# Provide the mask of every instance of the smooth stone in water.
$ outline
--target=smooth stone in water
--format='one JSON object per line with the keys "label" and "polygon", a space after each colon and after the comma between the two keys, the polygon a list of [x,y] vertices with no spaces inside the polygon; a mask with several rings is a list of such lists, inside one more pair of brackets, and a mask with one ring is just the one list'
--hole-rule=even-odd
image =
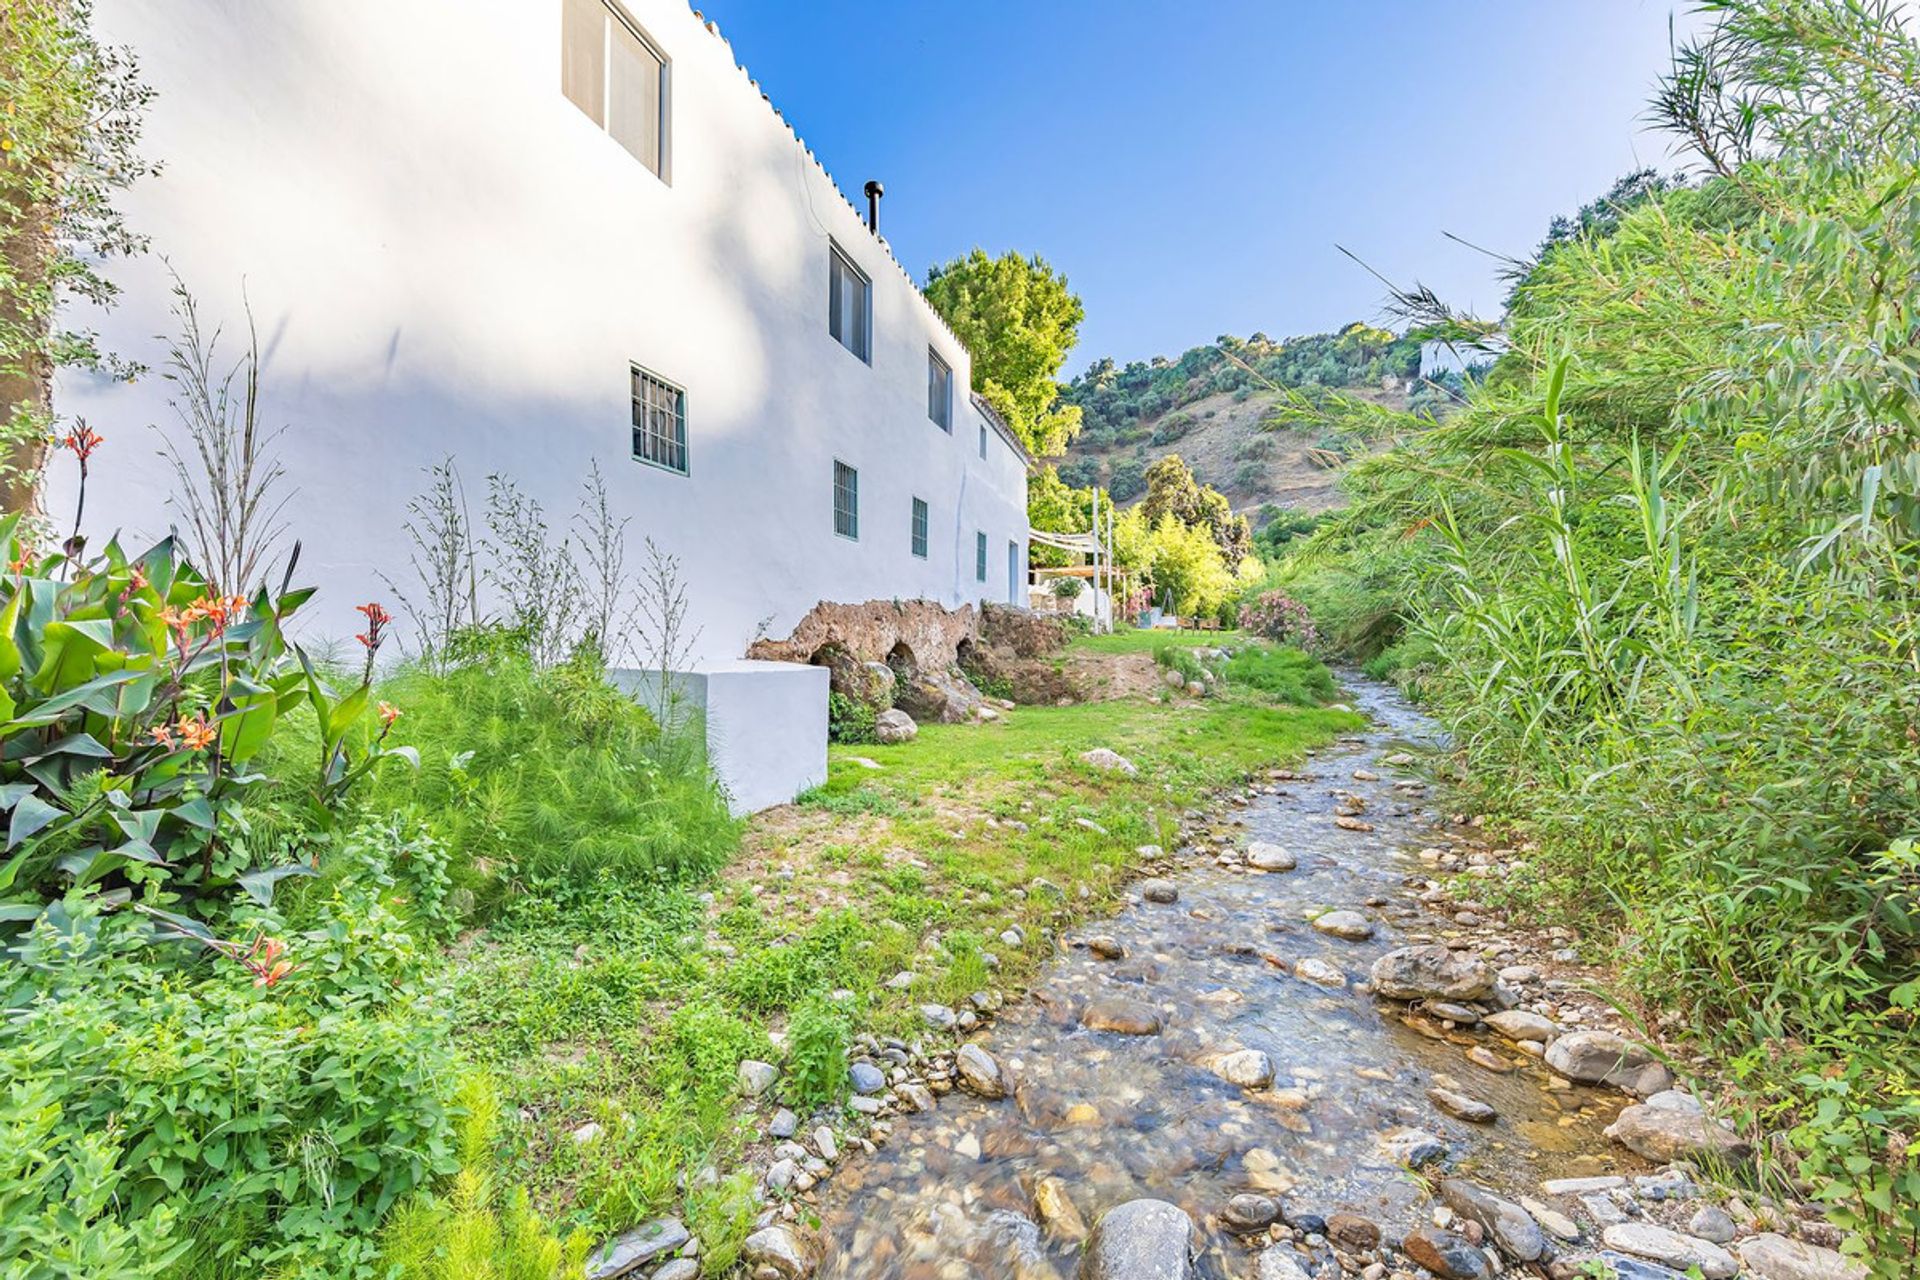
{"label": "smooth stone in water", "polygon": [[1440,1110],[1459,1119],[1472,1123],[1491,1124],[1499,1117],[1494,1107],[1478,1099],[1457,1091],[1436,1086],[1427,1090],[1427,1097]]}
{"label": "smooth stone in water", "polygon": [[1085,943],[1089,951],[1097,957],[1109,960],[1118,960],[1124,958],[1127,953],[1125,947],[1115,939],[1106,935],[1095,935],[1087,938]]}
{"label": "smooth stone in water", "polygon": [[1607,1226],[1601,1237],[1608,1247],[1682,1271],[1697,1266],[1706,1280],[1729,1280],[1739,1272],[1739,1264],[1731,1254],[1712,1242],[1685,1235],[1651,1223],[1631,1222]]}
{"label": "smooth stone in water", "polygon": [[1179,896],[1178,889],[1171,881],[1160,878],[1151,878],[1141,882],[1140,889],[1145,901],[1162,904],[1169,904],[1177,901]]}
{"label": "smooth stone in water", "polygon": [[1266,1052],[1254,1049],[1244,1049],[1222,1055],[1210,1064],[1211,1071],[1224,1081],[1248,1089],[1264,1088],[1273,1082],[1275,1068]]}
{"label": "smooth stone in water", "polygon": [[1362,1215],[1348,1211],[1334,1213],[1326,1222],[1323,1229],[1328,1238],[1345,1248],[1355,1251],[1367,1251],[1378,1247],[1382,1234],[1378,1224]]}
{"label": "smooth stone in water", "polygon": [[1136,1199],[1119,1205],[1101,1217],[1094,1228],[1076,1276],[1080,1280],[1190,1280],[1190,1259],[1193,1225],[1186,1213],[1168,1202],[1151,1199]]}
{"label": "smooth stone in water", "polygon": [[1279,1208],[1275,1201],[1267,1196],[1249,1193],[1243,1193],[1233,1196],[1221,1216],[1222,1224],[1237,1234],[1247,1234],[1263,1230],[1278,1218]]}
{"label": "smooth stone in water", "polygon": [[1255,841],[1249,845],[1246,852],[1246,864],[1254,870],[1268,873],[1289,871],[1296,868],[1297,861],[1294,855],[1279,845],[1268,842]]}
{"label": "smooth stone in water", "polygon": [[1057,1177],[1042,1177],[1035,1185],[1034,1198],[1036,1213],[1050,1235],[1063,1243],[1074,1244],[1086,1238],[1088,1230],[1083,1219],[1074,1204],[1064,1182]]}
{"label": "smooth stone in water", "polygon": [[1087,1029],[1129,1035],[1156,1035],[1162,1030],[1163,1024],[1159,1011],[1139,1002],[1116,998],[1092,1001],[1082,1013],[1081,1022]]}
{"label": "smooth stone in water", "polygon": [[1348,910],[1337,910],[1322,914],[1313,920],[1313,928],[1318,932],[1350,941],[1360,941],[1372,938],[1375,926],[1359,912]]}
{"label": "smooth stone in water", "polygon": [[1329,962],[1315,957],[1306,957],[1296,961],[1293,966],[1293,977],[1331,989],[1344,989],[1346,985],[1346,976],[1340,969]]}
{"label": "smooth stone in water", "polygon": [[1381,1135],[1379,1141],[1381,1149],[1388,1159],[1395,1163],[1417,1168],[1444,1159],[1448,1152],[1445,1142],[1427,1131],[1410,1128],[1404,1128]]}
{"label": "smooth stone in water", "polygon": [[1545,1043],[1550,1040],[1556,1028],[1552,1020],[1539,1014],[1524,1010],[1507,1010],[1486,1016],[1483,1022],[1511,1040]]}
{"label": "smooth stone in water", "polygon": [[1277,1244],[1262,1251],[1256,1262],[1255,1280],[1310,1280],[1309,1273],[1305,1271],[1300,1262],[1298,1253],[1289,1245]]}

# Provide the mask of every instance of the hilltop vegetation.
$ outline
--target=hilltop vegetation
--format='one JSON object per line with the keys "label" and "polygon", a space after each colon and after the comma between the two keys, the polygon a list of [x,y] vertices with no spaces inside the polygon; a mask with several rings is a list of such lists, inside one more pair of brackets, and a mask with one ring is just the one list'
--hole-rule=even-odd
{"label": "hilltop vegetation", "polygon": [[1301,396],[1310,400],[1327,389],[1340,390],[1392,409],[1421,412],[1446,394],[1419,381],[1420,343],[1359,322],[1335,332],[1277,341],[1260,332],[1244,339],[1226,335],[1171,360],[1163,357],[1121,365],[1102,357],[1067,386],[1063,400],[1081,411],[1081,429],[1060,465],[1062,478],[1075,487],[1102,484],[1122,504],[1143,495],[1146,468],[1176,451],[1204,482],[1226,494],[1243,510],[1269,503],[1296,510],[1317,511],[1338,504],[1337,471],[1344,461],[1376,447],[1362,430],[1295,424],[1287,411]]}
{"label": "hilltop vegetation", "polygon": [[[1920,114],[1920,48],[1887,6],[1808,0],[1733,0],[1708,38],[1679,52],[1654,111],[1689,146],[1700,176],[1684,184],[1631,178],[1606,207],[1567,221],[1518,276],[1508,313],[1492,323],[1450,313],[1428,296],[1402,299],[1429,334],[1500,357],[1460,411],[1440,424],[1403,419],[1400,447],[1356,465],[1346,480],[1353,503],[1292,554],[1282,573],[1336,643],[1414,686],[1450,726],[1473,786],[1538,846],[1513,905],[1578,921],[1610,947],[1643,1000],[1735,1083],[1749,1119],[1787,1132],[1767,1171],[1807,1180],[1841,1226],[1859,1230],[1876,1275],[1904,1275],[1920,1243],[1920,784]],[[1327,421],[1369,409],[1331,402]]]}

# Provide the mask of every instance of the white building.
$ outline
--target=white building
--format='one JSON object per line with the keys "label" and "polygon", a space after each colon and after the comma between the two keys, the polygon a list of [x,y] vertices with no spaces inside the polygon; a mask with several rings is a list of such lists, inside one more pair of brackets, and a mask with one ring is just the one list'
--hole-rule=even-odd
{"label": "white building", "polygon": [[[96,545],[108,514],[133,543],[175,522],[150,426],[173,430],[164,363],[172,269],[227,332],[224,351],[237,359],[249,300],[264,351],[264,421],[287,427],[278,448],[296,492],[287,509],[321,632],[351,635],[359,601],[392,598],[382,574],[407,585],[406,507],[435,463],[452,456],[478,511],[488,473],[508,474],[563,527],[596,460],[637,545],[645,535],[681,562],[703,666],[733,663],[757,634],[784,635],[816,601],[1026,599],[1025,457],[1012,436],[969,397],[969,357],[880,239],[734,61],[729,44],[675,0],[99,0],[100,39],[133,48],[153,89],[142,151],[165,167],[126,195],[122,206],[153,252],[112,270],[126,292],[97,323],[107,347],[155,370],[128,385],[75,375],[56,387],[56,408],[106,435],[88,499]],[[69,476],[56,460],[50,506],[62,510]]]}

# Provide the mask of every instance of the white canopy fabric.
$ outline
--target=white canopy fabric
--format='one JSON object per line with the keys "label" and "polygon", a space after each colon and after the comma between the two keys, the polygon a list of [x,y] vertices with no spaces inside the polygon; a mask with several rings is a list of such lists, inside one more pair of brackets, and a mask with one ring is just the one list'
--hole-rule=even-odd
{"label": "white canopy fabric", "polygon": [[1079,533],[1067,534],[1029,529],[1029,541],[1063,550],[1092,554],[1101,549],[1101,544],[1093,533]]}

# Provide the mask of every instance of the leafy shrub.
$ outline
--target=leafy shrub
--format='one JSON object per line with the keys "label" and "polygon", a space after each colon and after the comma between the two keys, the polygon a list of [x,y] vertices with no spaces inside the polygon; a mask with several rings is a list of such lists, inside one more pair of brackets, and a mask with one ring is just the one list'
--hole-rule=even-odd
{"label": "leafy shrub", "polygon": [[[77,897],[41,919],[22,951],[26,971],[12,1000],[18,1010],[0,1054],[0,1088],[7,1129],[37,1136],[46,1163],[0,1205],[0,1241],[43,1257],[104,1249],[131,1240],[156,1260],[190,1244],[192,1273],[239,1264],[287,1275],[344,1275],[369,1258],[371,1235],[390,1206],[453,1169],[453,1074],[444,1014],[438,1013],[424,955],[374,892],[345,883],[313,912],[314,926],[285,943],[286,968],[278,971],[218,958],[255,956],[259,949],[171,955],[147,945],[145,930],[131,916],[102,917],[95,904]],[[84,1213],[51,1215],[52,1204],[95,1205],[110,1192],[116,1223],[103,1230]],[[282,922],[263,911],[253,925],[263,939]],[[24,1260],[0,1254],[0,1269],[11,1271]],[[64,1229],[76,1238],[49,1246]]]}
{"label": "leafy shrub", "polygon": [[1174,413],[1166,416],[1154,427],[1150,440],[1151,445],[1161,446],[1177,442],[1187,434],[1194,424],[1194,419],[1189,415],[1182,413]]}
{"label": "leafy shrub", "polygon": [[1265,638],[1310,650],[1318,645],[1318,634],[1312,617],[1306,607],[1282,591],[1270,591],[1262,593],[1242,614],[1242,626]]}
{"label": "leafy shrub", "polygon": [[1162,668],[1178,672],[1190,683],[1204,681],[1208,673],[1189,647],[1169,643],[1158,646],[1154,651],[1154,661]]}
{"label": "leafy shrub", "polygon": [[870,744],[877,741],[876,719],[877,715],[875,709],[863,701],[838,692],[830,692],[828,702],[828,738],[830,742],[853,745]]}
{"label": "leafy shrub", "polygon": [[605,870],[633,879],[687,883],[716,869],[735,846],[739,830],[708,770],[697,734],[662,732],[644,707],[608,683],[596,658],[585,653],[554,668],[537,668],[524,658],[507,657],[438,674],[414,667],[383,683],[380,694],[403,712],[393,727],[392,740],[414,747],[421,763],[416,778],[374,778],[362,798],[372,812],[401,814],[424,825],[462,860],[453,870],[457,885],[485,889],[489,871],[510,869],[541,880],[589,883]]}
{"label": "leafy shrub", "polygon": [[826,996],[815,995],[794,1009],[788,1025],[788,1055],[784,1077],[786,1097],[793,1105],[804,1110],[842,1102],[848,1090],[848,1050],[851,1037],[849,1013]]}
{"label": "leafy shrub", "polygon": [[[245,802],[264,779],[253,765],[284,716],[312,709],[317,753],[301,772],[312,771],[314,793],[329,806],[388,753],[385,727],[361,735],[357,760],[345,742],[369,709],[367,681],[336,697],[285,638],[282,629],[312,591],[262,588],[253,599],[217,595],[168,540],[133,558],[113,542],[92,561],[36,554],[13,515],[0,520],[0,541],[12,571],[0,580],[0,804],[9,812],[0,919],[31,919],[40,905],[69,891],[108,888],[221,898],[237,883],[264,899],[285,875],[308,873],[305,863],[254,867],[247,844],[230,839],[246,827]],[[378,605],[369,605],[368,658],[379,641]],[[84,454],[98,441],[75,434],[73,449]]]}
{"label": "leafy shrub", "polygon": [[1127,458],[1115,462],[1111,467],[1108,483],[1108,490],[1115,502],[1126,502],[1146,491],[1146,464],[1138,458]]}
{"label": "leafy shrub", "polygon": [[1077,599],[1083,592],[1085,584],[1082,579],[1074,577],[1062,577],[1054,580],[1050,588],[1051,594],[1058,599],[1067,600]]}

